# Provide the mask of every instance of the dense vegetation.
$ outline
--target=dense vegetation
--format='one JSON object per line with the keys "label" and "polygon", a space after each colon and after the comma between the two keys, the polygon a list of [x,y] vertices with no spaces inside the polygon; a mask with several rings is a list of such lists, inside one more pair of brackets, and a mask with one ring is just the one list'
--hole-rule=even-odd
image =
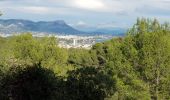
{"label": "dense vegetation", "polygon": [[36,38],[29,33],[6,38],[0,37],[0,100],[169,100],[170,98],[170,27],[168,23],[161,24],[156,20],[138,19],[136,24],[128,31],[126,36],[122,38],[114,38],[103,43],[97,43],[90,50],[80,49],[70,49],[58,48],[56,38],[52,37]]}

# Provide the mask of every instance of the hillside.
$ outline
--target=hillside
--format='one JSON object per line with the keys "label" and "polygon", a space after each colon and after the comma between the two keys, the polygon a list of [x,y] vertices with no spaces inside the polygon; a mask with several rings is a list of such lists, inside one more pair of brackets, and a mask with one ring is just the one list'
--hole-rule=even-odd
{"label": "hillside", "polygon": [[62,34],[60,33],[67,34],[79,34],[84,33],[86,32],[82,32],[77,30],[66,24],[63,20],[51,21],[42,21],[36,22],[28,20],[14,19],[2,20],[1,18],[0,23],[0,32],[3,33],[9,34],[13,33],[28,32],[39,32],[54,33],[58,33]]}

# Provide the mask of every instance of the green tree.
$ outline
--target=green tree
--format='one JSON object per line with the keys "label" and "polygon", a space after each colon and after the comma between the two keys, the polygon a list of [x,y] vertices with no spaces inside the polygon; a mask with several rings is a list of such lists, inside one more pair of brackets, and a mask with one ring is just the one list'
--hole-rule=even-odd
{"label": "green tree", "polygon": [[92,50],[88,51],[90,50],[80,49],[69,49],[69,54],[68,63],[78,66],[89,66],[87,67],[91,66],[95,66],[94,67],[98,66],[98,61],[97,56],[95,51]]}
{"label": "green tree", "polygon": [[109,97],[113,94],[114,94],[115,90],[115,83],[116,83],[114,79],[111,74],[113,73],[110,73],[106,70],[101,68],[87,67],[83,67],[69,72],[69,75],[67,79],[66,86],[67,87],[66,91],[69,96],[68,97],[68,98],[62,100],[65,100],[99,100],[104,100],[104,98]]}
{"label": "green tree", "polygon": [[0,85],[0,99],[3,100],[41,100],[56,100],[56,92],[55,92],[57,88],[58,82],[59,79],[56,76],[54,72],[48,69],[44,68],[38,65],[34,65],[32,66],[28,66],[24,68],[22,67],[24,66],[14,68],[9,71],[5,75],[2,80],[2,82]]}
{"label": "green tree", "polygon": [[[169,96],[163,94],[167,92],[166,90],[165,92],[163,88],[169,80],[168,79],[168,78],[170,74],[169,69],[170,71],[170,44],[169,40],[170,38],[169,36],[170,32],[168,28],[167,24],[165,24],[161,25],[156,19],[152,21],[152,20],[143,19],[139,19],[132,29],[129,32],[129,33],[132,37],[133,44],[134,50],[137,50],[137,59],[134,58],[133,61],[137,62],[133,64],[137,70],[140,74],[139,75],[143,81],[144,80],[149,86],[151,95],[152,95],[152,99],[158,100],[161,99],[169,99]],[[128,56],[128,57],[132,58],[129,56]]]}
{"label": "green tree", "polygon": [[136,52],[131,45],[130,42],[130,40],[126,37],[127,38],[123,40],[121,39],[115,39],[111,41],[109,47],[108,45],[107,54],[107,59],[108,59],[106,67],[108,67],[113,71],[115,79],[117,80],[116,83],[116,91],[117,91],[113,97],[112,98],[112,99],[117,100],[136,100],[141,98],[143,100],[149,100],[150,96],[149,93],[149,89],[148,89],[146,84],[137,76],[138,74],[133,65],[132,64],[133,60],[134,61],[136,60],[133,58],[137,58],[135,56]]}

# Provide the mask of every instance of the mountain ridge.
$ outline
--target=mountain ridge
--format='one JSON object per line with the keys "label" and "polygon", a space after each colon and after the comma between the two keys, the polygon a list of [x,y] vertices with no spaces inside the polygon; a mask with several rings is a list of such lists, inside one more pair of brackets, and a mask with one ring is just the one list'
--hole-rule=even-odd
{"label": "mountain ridge", "polygon": [[10,34],[15,33],[31,32],[35,32],[39,33],[39,32],[51,34],[50,33],[56,34],[75,35],[107,35],[122,36],[124,31],[120,30],[115,30],[109,31],[111,30],[102,29],[91,32],[89,32],[81,31],[68,25],[64,20],[47,21],[34,21],[22,19],[0,19],[0,33]]}
{"label": "mountain ridge", "polygon": [[6,33],[10,34],[12,33],[29,32],[45,32],[50,33],[71,34],[77,34],[86,33],[81,31],[80,31],[73,28],[65,23],[66,22],[62,20],[50,21],[36,21],[38,22],[28,20],[20,19],[0,19],[0,32],[2,33]]}

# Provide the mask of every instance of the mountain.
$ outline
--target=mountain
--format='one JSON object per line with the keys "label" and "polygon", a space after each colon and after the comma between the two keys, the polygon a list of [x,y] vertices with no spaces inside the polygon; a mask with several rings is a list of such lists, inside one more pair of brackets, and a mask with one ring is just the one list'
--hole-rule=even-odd
{"label": "mountain", "polygon": [[28,20],[16,19],[0,19],[0,33],[10,34],[15,33],[31,32],[35,32],[37,33],[41,32],[46,33],[60,34],[71,35],[107,35],[120,36],[124,36],[124,34],[126,30],[124,29],[119,28],[111,29],[93,29],[96,31],[81,31],[72,27],[67,24],[62,20],[52,21],[40,21],[36,22]]}
{"label": "mountain", "polygon": [[116,28],[108,29],[100,28],[102,29],[98,29],[93,32],[93,33],[100,34],[106,34],[116,36],[124,36],[127,30],[128,29],[120,28]]}
{"label": "mountain", "polygon": [[127,33],[128,28],[123,27],[125,28],[117,27],[99,27],[95,26],[91,27],[82,27],[78,26],[74,28],[84,31],[88,33],[92,33],[89,35],[106,35],[121,36],[125,36],[126,31]]}
{"label": "mountain", "polygon": [[0,33],[4,33],[9,34],[14,33],[31,32],[39,32],[52,33],[69,34],[83,34],[86,32],[82,32],[73,28],[65,23],[63,20],[51,21],[43,21],[35,22],[28,20],[14,19],[10,19],[4,20],[0,19]]}

